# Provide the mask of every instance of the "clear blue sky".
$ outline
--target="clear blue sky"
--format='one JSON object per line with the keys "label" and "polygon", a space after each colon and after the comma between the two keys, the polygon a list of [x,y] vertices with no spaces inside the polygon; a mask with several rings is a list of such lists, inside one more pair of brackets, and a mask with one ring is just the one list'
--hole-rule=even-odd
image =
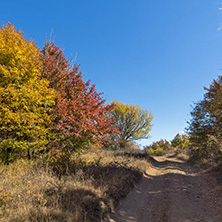
{"label": "clear blue sky", "polygon": [[189,119],[190,105],[202,98],[204,93],[203,86],[207,86],[221,73],[222,65],[222,31],[218,30],[222,21],[222,16],[219,9],[221,5],[218,0],[86,0],[71,0],[55,1],[49,0],[27,1],[26,0],[1,1],[0,14],[1,24],[12,22],[18,28],[22,28],[28,38],[34,37],[34,41],[42,48],[46,39],[48,39],[53,28],[53,38],[58,46],[61,46],[68,58],[77,55],[76,63],[80,65],[85,80],[91,79],[99,92],[104,92],[104,98],[109,102],[115,99],[128,104],[135,104],[153,112],[154,117],[151,138],[142,142],[143,146],[161,138],[170,140],[178,133],[182,133]]}

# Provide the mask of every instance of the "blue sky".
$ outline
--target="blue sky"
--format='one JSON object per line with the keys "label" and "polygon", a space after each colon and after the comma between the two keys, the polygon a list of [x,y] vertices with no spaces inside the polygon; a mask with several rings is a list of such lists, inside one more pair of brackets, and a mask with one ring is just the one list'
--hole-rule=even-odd
{"label": "blue sky", "polygon": [[1,25],[11,21],[18,28],[22,28],[25,35],[29,38],[33,37],[38,46],[42,48],[46,39],[50,39],[50,34],[53,28],[53,41],[63,49],[68,58],[76,57],[76,63],[79,64],[85,80],[91,79],[99,92],[104,92],[104,98],[109,102],[115,99],[128,104],[136,104],[152,112],[154,116],[151,138],[140,142],[143,146],[161,138],[170,140],[178,133],[182,133],[190,117],[191,105],[202,98],[204,93],[203,86],[207,86],[221,73],[222,65],[222,30],[219,30],[222,23],[222,16],[220,12],[221,2],[214,0],[92,0],[71,0],[55,1],[49,0],[27,1],[26,0],[1,1],[0,14]]}

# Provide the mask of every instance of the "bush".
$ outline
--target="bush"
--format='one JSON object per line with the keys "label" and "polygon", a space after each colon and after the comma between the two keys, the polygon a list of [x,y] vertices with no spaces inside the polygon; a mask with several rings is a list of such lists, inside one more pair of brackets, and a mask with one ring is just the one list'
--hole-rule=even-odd
{"label": "bush", "polygon": [[160,156],[164,154],[164,150],[162,148],[158,148],[156,149],[150,148],[148,151],[150,155],[156,156]]}
{"label": "bush", "polygon": [[151,155],[155,155],[158,156],[162,155],[168,151],[172,149],[172,148],[167,140],[160,139],[162,140],[154,142],[149,146],[146,146],[145,148]]}

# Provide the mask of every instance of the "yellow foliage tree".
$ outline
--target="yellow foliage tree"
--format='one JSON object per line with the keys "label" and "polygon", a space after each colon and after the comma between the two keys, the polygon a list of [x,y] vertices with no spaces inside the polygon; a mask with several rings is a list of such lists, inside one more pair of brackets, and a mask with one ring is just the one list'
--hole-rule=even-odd
{"label": "yellow foliage tree", "polygon": [[177,134],[173,139],[171,142],[171,146],[175,148],[179,148],[184,149],[188,148],[189,144],[189,137],[188,139],[187,135],[183,134],[184,135]]}
{"label": "yellow foliage tree", "polygon": [[49,128],[53,117],[50,113],[50,107],[54,104],[55,98],[55,94],[53,90],[48,87],[48,81],[41,77],[42,64],[40,60],[39,51],[35,43],[31,40],[28,41],[22,33],[22,31],[16,30],[13,24],[10,23],[3,26],[0,30],[0,146],[1,154],[6,155],[6,159],[10,160],[9,154],[21,150],[39,150],[43,148],[47,142],[47,137],[49,132]]}
{"label": "yellow foliage tree", "polygon": [[110,112],[112,119],[116,122],[115,125],[119,131],[120,133],[121,134],[115,133],[114,137],[119,140],[125,142],[123,141],[132,140],[136,140],[141,139],[148,138],[150,129],[152,125],[151,122],[153,118],[153,117],[152,113],[147,111],[140,107],[136,105],[129,105],[122,103],[118,101],[114,101],[115,108],[114,110]]}

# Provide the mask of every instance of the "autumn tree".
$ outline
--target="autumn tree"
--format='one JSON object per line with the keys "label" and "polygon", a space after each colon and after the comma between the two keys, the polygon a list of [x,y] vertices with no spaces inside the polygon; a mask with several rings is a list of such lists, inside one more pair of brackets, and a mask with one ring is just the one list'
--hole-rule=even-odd
{"label": "autumn tree", "polygon": [[152,143],[154,144],[151,145],[154,150],[159,149],[157,148],[162,148],[164,150],[171,149],[170,143],[165,139],[164,140],[162,139],[160,140]]}
{"label": "autumn tree", "polygon": [[53,111],[56,116],[56,119],[54,123],[54,130],[59,139],[60,139],[68,150],[72,150],[81,149],[90,142],[95,144],[100,145],[102,140],[115,130],[113,126],[111,118],[107,116],[107,113],[113,109],[113,105],[106,105],[105,101],[102,97],[102,94],[97,92],[95,86],[90,83],[90,81],[85,83],[82,78],[82,74],[79,70],[79,66],[71,67],[68,61],[65,57],[62,50],[53,43],[47,41],[43,50],[41,53],[41,59],[43,63],[43,69],[42,76],[50,81],[50,87],[55,90],[57,94],[56,103],[53,107]]}
{"label": "autumn tree", "polygon": [[189,139],[187,135],[183,134],[182,135],[178,134],[172,139],[174,140],[171,140],[171,146],[175,148],[179,148],[184,149],[188,148],[189,144]]}
{"label": "autumn tree", "polygon": [[169,142],[165,139],[166,140],[160,139],[161,140],[157,141],[154,142],[150,145],[144,147],[145,151],[146,149],[148,153],[152,155],[158,156],[163,155],[163,154],[173,148],[171,147]]}
{"label": "autumn tree", "polygon": [[35,43],[31,40],[28,41],[22,33],[23,32],[18,30],[10,23],[0,28],[0,147],[1,153],[9,162],[10,155],[18,151],[25,150],[38,150],[43,149],[48,142],[49,130],[53,117],[50,113],[50,107],[55,103],[55,97],[54,90],[48,87],[49,86],[48,81],[41,76],[42,70],[42,63],[39,56],[39,51],[37,48]]}
{"label": "autumn tree", "polygon": [[153,118],[153,116],[151,112],[149,112],[142,108],[136,105],[129,105],[116,101],[114,101],[115,108],[114,110],[110,112],[110,115],[115,122],[115,127],[119,130],[120,134],[113,133],[112,136],[115,140],[124,141],[122,142],[129,140],[136,140],[148,138],[150,130],[152,125],[151,122]]}
{"label": "autumn tree", "polygon": [[192,119],[189,123],[188,132],[190,139],[191,144],[191,148],[193,155],[197,158],[205,157],[217,159],[222,159],[222,145],[221,147],[222,141],[222,76],[219,76],[218,79],[213,81],[209,88],[205,88],[206,92],[204,96],[204,99],[197,103],[196,103],[194,108],[191,114]]}

